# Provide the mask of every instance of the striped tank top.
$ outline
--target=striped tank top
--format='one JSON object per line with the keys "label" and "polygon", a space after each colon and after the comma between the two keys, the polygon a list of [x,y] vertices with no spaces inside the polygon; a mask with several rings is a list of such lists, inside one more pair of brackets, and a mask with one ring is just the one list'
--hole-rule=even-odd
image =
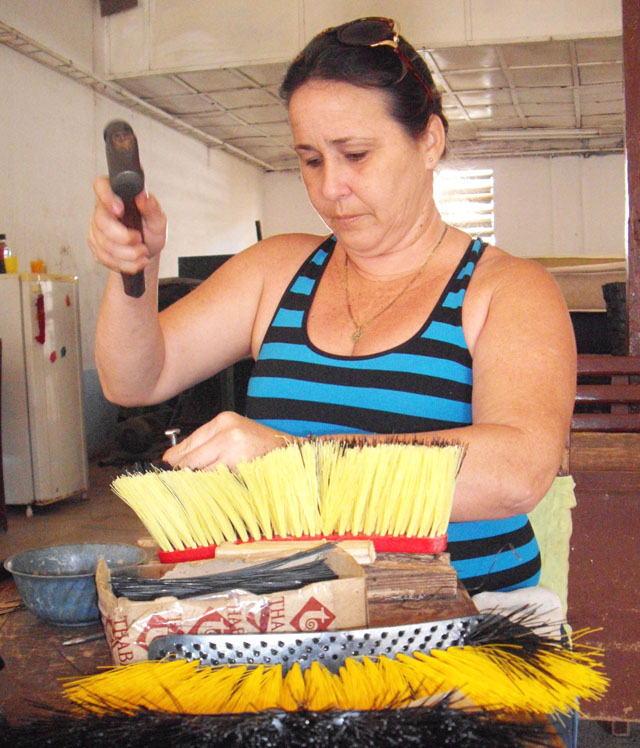
{"label": "striped tank top", "polygon": [[[422,328],[410,339],[388,351],[365,356],[342,356],[325,353],[313,345],[307,336],[307,317],[317,285],[334,249],[336,237],[329,237],[307,258],[285,291],[267,332],[248,384],[246,415],[252,419],[295,436],[358,433],[384,434],[426,432],[471,424],[472,361],[462,330],[462,305],[471,275],[486,246],[479,240],[472,241]],[[540,556],[535,536],[526,514],[505,519],[449,523],[447,551],[459,577],[470,592],[505,590],[536,585],[540,575]]]}

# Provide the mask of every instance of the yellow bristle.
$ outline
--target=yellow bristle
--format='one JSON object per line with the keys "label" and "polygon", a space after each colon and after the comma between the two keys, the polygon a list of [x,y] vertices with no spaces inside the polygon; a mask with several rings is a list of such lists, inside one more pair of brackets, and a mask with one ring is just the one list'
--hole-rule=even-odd
{"label": "yellow bristle", "polygon": [[558,711],[566,712],[576,707],[576,698],[598,698],[606,690],[607,679],[595,669],[595,661],[589,655],[580,655],[559,646],[554,652],[538,652],[534,658],[524,658],[507,645],[486,645],[482,647],[454,647],[444,650],[432,650],[428,656],[417,652],[415,658],[431,680],[440,680],[443,688],[450,689],[456,688],[463,692],[479,707],[493,708],[499,703],[507,710],[546,714]]}
{"label": "yellow bristle", "polygon": [[328,441],[318,444],[318,454],[319,472],[321,477],[320,490],[320,503],[321,525],[323,534],[328,535],[339,531],[343,509],[348,497],[349,502],[356,489],[357,474],[351,472],[352,479],[351,484],[348,478],[349,473],[345,470],[345,464],[353,461],[353,451],[339,442]]}
{"label": "yellow bristle", "polygon": [[[437,471],[431,471],[429,484],[427,488],[427,496],[441,496],[443,491],[447,491],[452,484],[454,484],[459,471],[463,457],[463,451],[451,445],[441,447],[442,467]],[[452,502],[437,502],[435,505],[436,513],[431,526],[431,532],[435,535],[442,535],[446,533],[451,512]]]}
{"label": "yellow bristle", "polygon": [[401,664],[396,660],[392,660],[385,656],[381,656],[377,663],[380,673],[386,684],[387,698],[387,702],[384,707],[403,704],[411,701],[414,697],[414,692],[410,681]]}
{"label": "yellow bristle", "polygon": [[282,673],[282,666],[279,664],[265,669],[262,675],[259,692],[255,696],[253,701],[252,708],[255,704],[255,710],[260,711],[272,708],[282,700],[282,695],[284,687],[284,681]]}
{"label": "yellow bristle", "polygon": [[[393,472],[393,467],[395,456],[393,449],[385,449],[377,451],[374,463],[374,474],[371,486],[371,494],[364,513],[361,530],[363,534],[370,535],[375,532],[378,519],[382,512],[382,509],[386,500],[386,485]],[[389,445],[390,448],[395,445]]]}
{"label": "yellow bristle", "polygon": [[[402,474],[404,467],[403,462],[404,448],[411,449],[410,445],[397,445],[390,445],[393,449],[393,460],[384,488],[384,502],[376,524],[376,533],[380,535],[390,534],[400,505],[409,505],[416,500],[416,496],[402,491],[402,481],[408,477]],[[436,458],[436,452],[431,457]]]}
{"label": "yellow bristle", "polygon": [[392,702],[392,696],[390,692],[388,682],[385,677],[386,671],[367,657],[363,658],[364,676],[367,679],[372,697],[372,706],[369,708],[378,709],[386,708]]}
{"label": "yellow bristle", "polygon": [[352,702],[351,708],[357,710],[366,710],[371,708],[375,695],[371,688],[365,672],[364,664],[352,658],[348,658],[340,669],[340,677],[344,687],[345,692],[350,695]]}
{"label": "yellow bristle", "polygon": [[305,690],[305,708],[315,711],[322,711],[330,709],[336,709],[338,700],[336,697],[333,683],[332,674],[317,662],[313,662],[311,666],[304,672]]}
{"label": "yellow bristle", "polygon": [[[112,484],[112,490],[134,510],[163,551],[174,548],[182,550],[185,546],[184,541],[177,532],[172,511],[175,504],[175,497],[162,483],[158,476],[154,472],[138,475],[124,475],[117,478]],[[187,542],[191,542],[190,533]]]}
{"label": "yellow bristle", "polygon": [[[175,496],[184,513],[184,518],[191,529],[196,546],[201,546],[213,543],[219,544],[225,540],[235,538],[236,534],[226,512],[220,509],[215,499],[208,502],[205,509],[203,505],[202,485],[193,471],[186,469],[178,471],[166,471],[159,475],[163,483]],[[208,520],[203,519],[203,511],[208,516]]]}
{"label": "yellow bristle", "polygon": [[326,670],[326,673],[328,677],[337,709],[350,709],[351,695],[346,690],[343,682],[339,675]]}
{"label": "yellow bristle", "polygon": [[424,445],[420,444],[384,443],[353,445],[337,440],[308,439],[281,447],[253,460],[240,462],[235,473],[221,465],[211,471],[198,470],[152,471],[142,474],[120,476],[112,484],[113,491],[136,512],[162,550],[180,550],[229,541],[265,538],[355,534],[429,537],[446,534],[456,480],[464,451],[463,447],[455,444]]}
{"label": "yellow bristle", "polygon": [[[344,480],[346,491],[343,495],[343,519],[338,529],[339,535],[348,532],[358,535],[362,530],[367,505],[370,501],[375,473],[375,458],[370,453],[373,447],[364,447],[360,450],[350,450],[353,454],[352,464],[341,464],[344,474]],[[344,496],[348,496],[348,486],[350,481],[355,483],[350,501],[344,501]]]}
{"label": "yellow bristle", "polygon": [[[219,525],[226,540],[233,540],[238,536],[243,540],[247,540],[248,536],[246,521],[238,511],[237,505],[242,503],[242,499],[246,500],[246,488],[240,485],[235,477],[228,471],[229,475],[222,478],[224,472],[219,465],[217,470],[219,479],[216,486],[216,490],[212,491],[205,480],[201,480],[200,473],[185,470],[185,492],[197,502],[198,514],[203,526],[213,541],[215,530],[212,514],[216,519],[220,516]],[[232,481],[225,492],[221,484],[228,483],[227,477]],[[234,488],[238,496],[234,502],[233,498]]]}
{"label": "yellow bristle", "polygon": [[198,480],[206,487],[207,496],[216,497],[222,506],[229,507],[229,516],[241,540],[246,534],[256,540],[261,538],[261,530],[246,486],[239,476],[223,465],[219,465],[212,471],[197,471]]}
{"label": "yellow bristle", "polygon": [[271,533],[283,537],[289,535],[300,536],[319,533],[317,501],[318,497],[315,476],[316,471],[314,450],[307,443],[306,447],[295,444],[274,450],[266,455],[250,462],[243,462],[237,468],[244,479],[252,496],[259,496],[263,513],[260,516],[263,523],[269,522]]}
{"label": "yellow bristle", "polygon": [[315,661],[303,674],[296,663],[284,679],[280,666],[234,666],[211,668],[187,661],[145,662],[112,668],[99,674],[70,681],[64,686],[66,697],[85,709],[101,714],[112,709],[133,713],[138,708],[188,713],[214,713],[256,711],[273,708],[323,710],[331,709],[364,710],[406,706],[413,701],[452,691],[459,692],[480,708],[520,713],[551,714],[577,708],[582,700],[601,698],[609,681],[597,668],[599,652],[585,647],[574,651],[546,645],[527,657],[514,645],[489,644],[434,650],[427,654],[417,652],[412,656],[399,654],[396,661],[385,658],[356,660],[348,657],[337,676]]}
{"label": "yellow bristle", "polygon": [[[386,532],[393,535],[406,534],[410,531],[411,519],[414,514],[419,511],[425,502],[427,495],[422,477],[424,460],[421,459],[422,452],[416,449],[415,445],[408,445],[407,449],[402,451],[398,465],[395,473],[396,479],[392,488],[393,506],[388,514],[389,522]],[[408,501],[406,497],[411,497]]]}
{"label": "yellow bristle", "polygon": [[316,443],[311,441],[299,443],[300,457],[302,462],[300,479],[301,489],[296,491],[292,485],[291,498],[291,503],[300,502],[301,512],[306,533],[312,537],[322,533],[320,514],[319,469]]}
{"label": "yellow bristle", "polygon": [[304,701],[305,684],[300,665],[296,662],[291,668],[285,676],[280,696],[277,707],[288,711],[295,711],[299,709]]}
{"label": "yellow bristle", "polygon": [[90,711],[101,714],[110,709],[120,709],[132,711],[138,708],[160,708],[157,703],[165,704],[169,693],[163,683],[163,677],[171,668],[174,682],[186,677],[186,672],[194,669],[193,664],[182,661],[176,661],[169,663],[163,663],[163,668],[158,668],[156,662],[145,662],[113,668],[99,674],[70,681],[64,685],[65,694],[71,701]]}
{"label": "yellow bristle", "polygon": [[400,664],[401,672],[407,683],[411,694],[411,700],[426,697],[444,690],[448,690],[448,686],[446,687],[442,685],[442,679],[434,671],[424,667],[421,661],[402,653],[398,653],[396,661]]}
{"label": "yellow bristle", "polygon": [[250,501],[253,508],[263,537],[270,539],[273,537],[269,498],[267,493],[262,466],[262,457],[250,462],[246,461],[240,462],[235,468],[247,487]]}
{"label": "yellow bristle", "polygon": [[257,667],[245,670],[241,679],[239,679],[233,690],[227,692],[223,711],[232,713],[251,712],[258,711],[256,704],[259,698],[265,667],[264,665],[258,665]]}

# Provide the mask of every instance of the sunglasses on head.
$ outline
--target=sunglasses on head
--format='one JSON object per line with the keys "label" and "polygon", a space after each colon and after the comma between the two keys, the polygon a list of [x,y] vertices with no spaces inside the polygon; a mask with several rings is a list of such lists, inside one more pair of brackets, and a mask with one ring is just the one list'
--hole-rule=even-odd
{"label": "sunglasses on head", "polygon": [[381,46],[389,46],[402,62],[405,71],[400,81],[408,69],[410,71],[426,92],[430,102],[433,102],[433,92],[431,88],[419,73],[406,55],[400,48],[400,37],[394,19],[379,17],[367,17],[350,22],[335,29],[337,38],[340,43],[350,46],[376,47]]}

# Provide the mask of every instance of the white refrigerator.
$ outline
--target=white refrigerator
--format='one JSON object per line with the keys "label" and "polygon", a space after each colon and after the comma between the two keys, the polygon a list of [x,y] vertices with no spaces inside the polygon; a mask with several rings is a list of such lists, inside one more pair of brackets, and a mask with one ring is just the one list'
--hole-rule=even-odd
{"label": "white refrigerator", "polygon": [[88,470],[83,416],[78,281],[76,277],[56,275],[0,274],[0,337],[2,341],[2,451],[6,505],[26,505],[29,515],[33,505],[45,504],[73,496],[86,494],[88,487]]}

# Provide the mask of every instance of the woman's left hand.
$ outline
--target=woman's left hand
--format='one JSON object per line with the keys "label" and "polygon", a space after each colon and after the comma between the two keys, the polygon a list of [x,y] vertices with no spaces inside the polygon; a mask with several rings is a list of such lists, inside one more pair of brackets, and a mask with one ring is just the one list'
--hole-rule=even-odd
{"label": "woman's left hand", "polygon": [[173,467],[199,469],[206,468],[210,469],[221,463],[233,468],[239,462],[261,456],[271,450],[294,441],[294,437],[274,430],[231,411],[226,411],[219,414],[176,445],[167,450],[162,458]]}

